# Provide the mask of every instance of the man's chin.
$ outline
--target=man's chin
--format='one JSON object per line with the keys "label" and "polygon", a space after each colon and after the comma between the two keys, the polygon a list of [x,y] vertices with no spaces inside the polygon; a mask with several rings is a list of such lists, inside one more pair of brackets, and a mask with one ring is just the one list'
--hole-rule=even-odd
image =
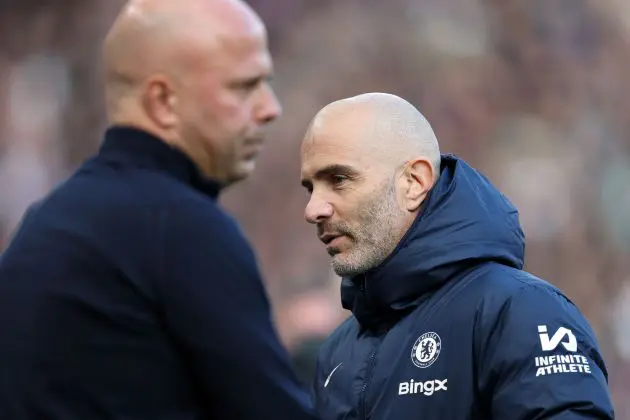
{"label": "man's chin", "polygon": [[243,181],[250,177],[254,173],[256,165],[254,161],[244,161],[234,170],[229,179],[229,184],[233,184],[238,182]]}
{"label": "man's chin", "polygon": [[347,267],[343,266],[336,266],[333,262],[332,266],[334,273],[338,276],[344,278],[353,277],[359,274],[352,270],[349,270]]}
{"label": "man's chin", "polygon": [[350,264],[342,259],[341,255],[337,254],[332,257],[331,265],[333,270],[338,276],[343,277],[350,277],[358,274],[355,267]]}

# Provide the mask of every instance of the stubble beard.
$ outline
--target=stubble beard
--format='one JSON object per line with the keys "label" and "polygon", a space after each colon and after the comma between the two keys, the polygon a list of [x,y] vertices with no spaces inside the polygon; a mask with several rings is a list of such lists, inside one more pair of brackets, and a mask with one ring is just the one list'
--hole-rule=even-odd
{"label": "stubble beard", "polygon": [[389,183],[379,190],[375,190],[373,194],[360,208],[358,227],[351,230],[344,226],[349,241],[353,242],[352,248],[344,252],[334,248],[329,249],[329,253],[332,257],[332,268],[337,275],[343,277],[353,277],[364,273],[373,268],[378,266],[391,254],[398,244],[404,233],[400,228],[402,218],[407,214],[397,205],[396,194],[393,183]]}

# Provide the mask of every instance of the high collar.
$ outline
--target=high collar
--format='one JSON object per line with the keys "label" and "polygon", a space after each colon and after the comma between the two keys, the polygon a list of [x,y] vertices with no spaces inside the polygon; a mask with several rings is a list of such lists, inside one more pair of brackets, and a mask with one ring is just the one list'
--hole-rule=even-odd
{"label": "high collar", "polygon": [[222,186],[217,182],[203,176],[190,158],[183,152],[170,146],[161,139],[143,130],[127,126],[111,126],[105,131],[104,140],[99,151],[99,156],[115,160],[130,166],[160,171],[168,174],[186,183],[212,198],[217,199]]}
{"label": "high collar", "polygon": [[351,311],[364,327],[378,329],[394,322],[415,307],[448,282],[461,278],[463,273],[484,262],[495,262],[520,269],[523,265],[524,251],[524,236],[519,223],[517,209],[484,176],[461,160],[451,155],[445,155],[442,159],[441,175],[427,198],[423,209],[391,255],[379,266],[357,277],[343,279],[341,290],[343,306]]}

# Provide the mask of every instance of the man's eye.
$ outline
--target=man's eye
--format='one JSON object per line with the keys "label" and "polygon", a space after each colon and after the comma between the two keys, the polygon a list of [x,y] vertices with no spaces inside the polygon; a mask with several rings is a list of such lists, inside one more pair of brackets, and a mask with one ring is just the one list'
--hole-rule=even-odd
{"label": "man's eye", "polygon": [[255,80],[248,81],[243,84],[243,88],[247,90],[253,90],[259,85],[260,81],[259,79],[255,79]]}
{"label": "man's eye", "polygon": [[342,175],[335,175],[333,176],[332,177],[332,181],[334,185],[338,185],[348,180],[348,179],[346,176]]}
{"label": "man's eye", "polygon": [[246,80],[241,82],[234,85],[235,88],[242,92],[247,93],[252,92],[258,87],[261,82],[261,78],[256,78],[254,79]]}

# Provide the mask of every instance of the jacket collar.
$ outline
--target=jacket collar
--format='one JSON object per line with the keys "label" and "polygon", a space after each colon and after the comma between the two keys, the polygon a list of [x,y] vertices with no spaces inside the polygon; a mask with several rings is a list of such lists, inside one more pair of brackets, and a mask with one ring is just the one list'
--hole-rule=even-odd
{"label": "jacket collar", "polygon": [[171,176],[182,181],[212,198],[217,199],[222,187],[218,182],[204,177],[190,158],[183,152],[172,147],[159,138],[143,130],[128,126],[111,126],[105,131],[104,140],[99,151],[99,157],[111,159],[126,165],[134,167],[154,170],[166,173]]}

